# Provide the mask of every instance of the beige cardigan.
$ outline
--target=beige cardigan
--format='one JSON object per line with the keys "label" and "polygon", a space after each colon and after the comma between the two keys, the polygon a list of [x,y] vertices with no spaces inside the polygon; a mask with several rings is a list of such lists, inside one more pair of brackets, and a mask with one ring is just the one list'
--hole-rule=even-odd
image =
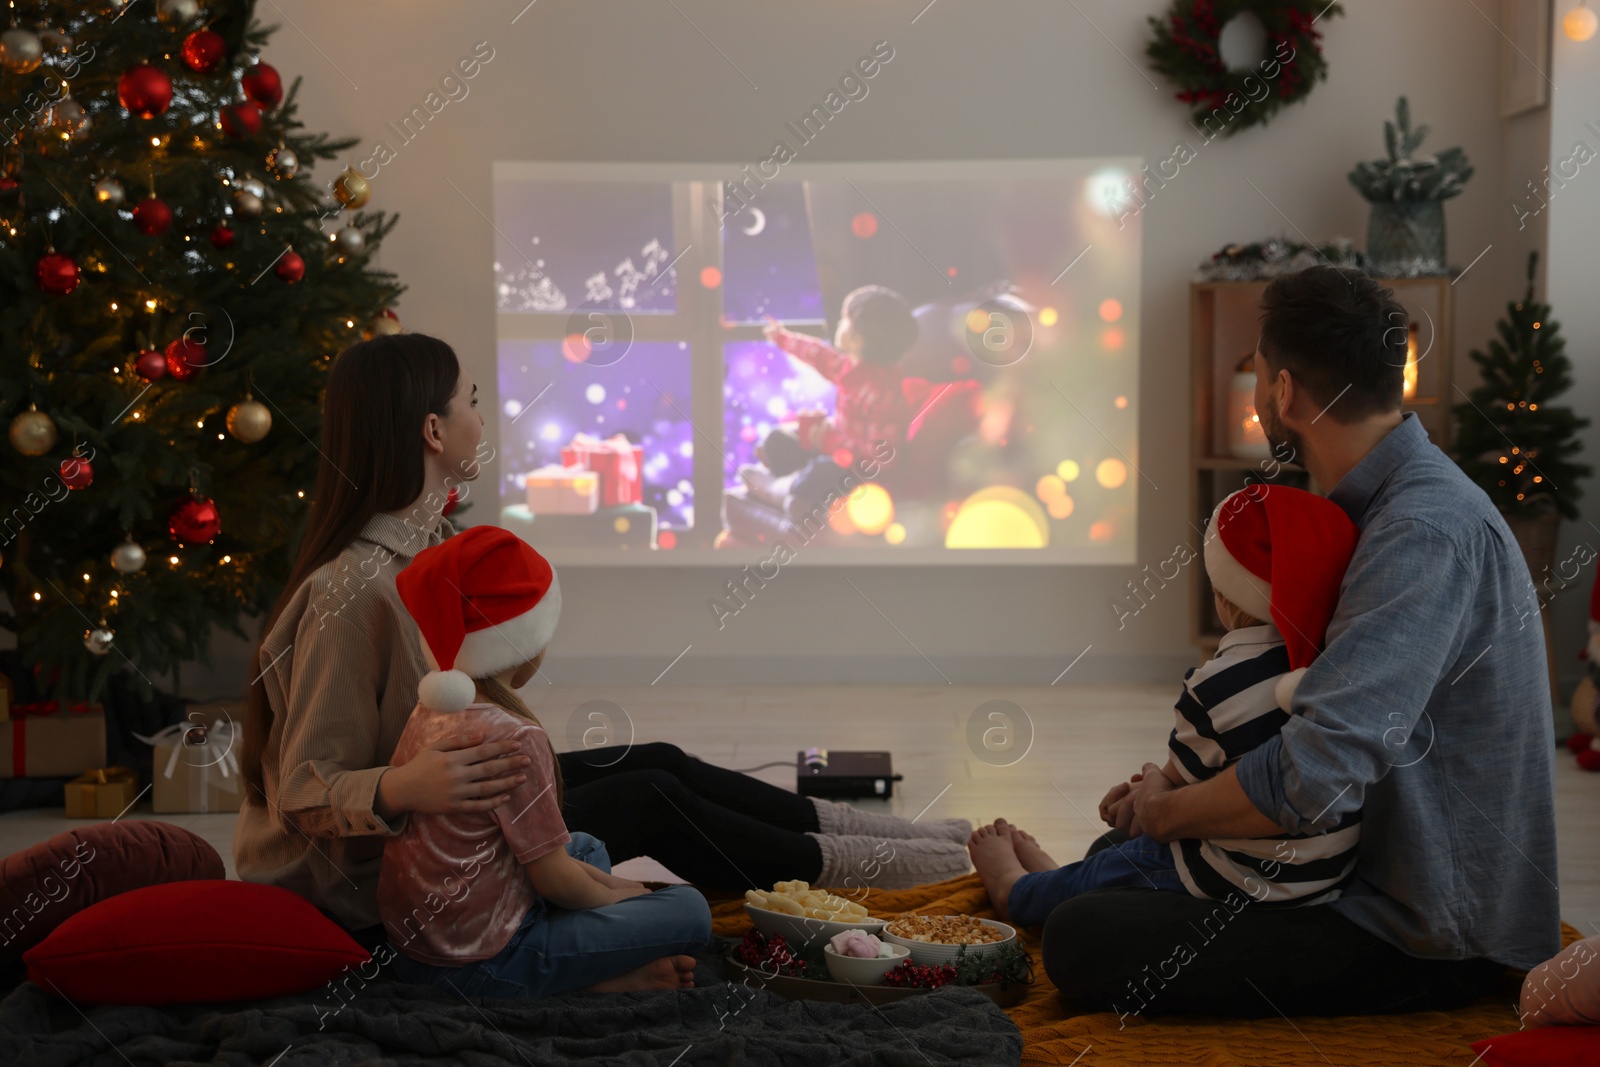
{"label": "beige cardigan", "polygon": [[287,887],[335,915],[349,930],[378,925],[377,886],[384,841],[405,828],[406,815],[385,821],[373,811],[377,786],[416,702],[418,682],[427,670],[417,628],[398,596],[393,578],[417,552],[457,532],[446,519],[431,528],[383,513],[374,516],[342,555],[315,571],[297,590],[261,646],[262,679],[274,717],[261,763],[266,792],[247,790],[234,833],[234,861],[240,879]]}

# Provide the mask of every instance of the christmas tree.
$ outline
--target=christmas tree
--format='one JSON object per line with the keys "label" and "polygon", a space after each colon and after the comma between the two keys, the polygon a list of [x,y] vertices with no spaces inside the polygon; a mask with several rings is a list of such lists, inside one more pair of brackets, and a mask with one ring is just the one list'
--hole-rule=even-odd
{"label": "christmas tree", "polygon": [[189,659],[207,663],[209,638],[219,626],[242,636],[239,617],[268,611],[286,579],[314,480],[325,376],[332,357],[365,334],[400,329],[388,307],[402,290],[392,275],[369,267],[369,258],[397,219],[358,211],[370,195],[365,179],[352,169],[319,187],[307,174],[314,160],[332,159],[358,142],[305,134],[295,115],[298,78],[285,98],[279,74],[256,55],[277,28],[258,26],[250,2],[43,2],[12,8],[13,22],[0,41],[0,404],[12,451],[0,470],[0,569],[11,602],[0,623],[13,633],[42,690],[59,699],[95,699],[113,672],[132,670],[142,690]]}
{"label": "christmas tree", "polygon": [[1557,323],[1550,318],[1550,305],[1535,301],[1533,284],[1538,253],[1529,256],[1527,292],[1521,300],[1510,304],[1486,353],[1476,350],[1469,354],[1482,371],[1484,382],[1470,393],[1469,402],[1454,407],[1459,429],[1455,447],[1457,462],[1508,518],[1538,519],[1553,510],[1570,519],[1578,518],[1579,481],[1590,473],[1590,467],[1570,461],[1582,448],[1576,432],[1590,423],[1566,407],[1551,406],[1550,401],[1571,386],[1571,364]]}

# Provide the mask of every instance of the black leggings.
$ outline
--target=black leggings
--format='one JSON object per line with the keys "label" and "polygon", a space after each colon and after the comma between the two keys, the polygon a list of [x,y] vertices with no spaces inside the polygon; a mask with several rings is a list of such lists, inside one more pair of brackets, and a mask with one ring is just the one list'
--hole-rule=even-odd
{"label": "black leggings", "polygon": [[646,855],[703,889],[738,891],[770,887],[775,881],[798,878],[814,882],[821,873],[821,853],[816,841],[806,834],[819,831],[816,811],[809,799],[742,774],[708,764],[670,744],[657,743],[620,747],[598,748],[558,754],[565,785],[564,815],[569,829],[588,833],[604,841],[613,863]]}
{"label": "black leggings", "polygon": [[1042,952],[1044,968],[1065,999],[1092,1010],[1140,1017],[1186,1011],[1229,1017],[1377,1014],[1454,1009],[1501,988],[1508,969],[1489,960],[1426,960],[1410,956],[1324,905],[1284,909],[1259,909],[1141,888],[1116,888],[1088,893],[1060,904],[1044,923]]}

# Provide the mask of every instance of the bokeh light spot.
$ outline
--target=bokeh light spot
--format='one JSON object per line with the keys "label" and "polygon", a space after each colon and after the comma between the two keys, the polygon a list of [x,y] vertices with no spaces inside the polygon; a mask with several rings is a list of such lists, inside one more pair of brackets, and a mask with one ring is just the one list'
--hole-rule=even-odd
{"label": "bokeh light spot", "polygon": [[1109,489],[1116,489],[1123,485],[1127,477],[1127,467],[1120,459],[1109,458],[1100,462],[1096,468],[1096,478],[1100,485]]}

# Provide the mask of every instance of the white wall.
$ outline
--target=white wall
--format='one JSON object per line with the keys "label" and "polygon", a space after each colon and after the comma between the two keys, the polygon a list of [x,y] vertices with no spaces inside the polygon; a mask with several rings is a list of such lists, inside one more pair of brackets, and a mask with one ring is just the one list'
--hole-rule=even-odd
{"label": "white wall", "polygon": [[[1580,458],[1596,471],[1585,483],[1579,522],[1564,522],[1557,554],[1557,575],[1550,588],[1560,589],[1551,605],[1555,653],[1568,692],[1581,667],[1575,657],[1584,644],[1590,591],[1596,578],[1596,563],[1588,562],[1564,590],[1560,580],[1600,548],[1600,416],[1600,257],[1600,158],[1580,168],[1577,176],[1548,200],[1548,254],[1541,266],[1543,291],[1567,340],[1567,351],[1574,364],[1574,387],[1561,401],[1595,421],[1583,434],[1586,446]],[[1600,35],[1584,43],[1571,42],[1556,29],[1550,78],[1558,88],[1553,92],[1547,155],[1528,159],[1527,174],[1516,174],[1516,188],[1521,191],[1526,180],[1543,181],[1545,164],[1556,174],[1579,142],[1600,153],[1600,55]],[[1573,0],[1556,0],[1556,23],[1574,4]]]}
{"label": "white wall", "polygon": [[[1185,139],[1199,155],[1145,210],[1140,465],[1160,490],[1142,487],[1138,558],[1155,566],[1187,537],[1187,287],[1194,264],[1225,243],[1276,234],[1365,239],[1367,207],[1344,177],[1354,162],[1382,154],[1382,123],[1402,93],[1434,131],[1429,148],[1463,144],[1478,170],[1465,195],[1447,205],[1451,260],[1463,266],[1491,243],[1495,246],[1457,285],[1458,378],[1468,370],[1464,350],[1484,338],[1521,272],[1507,190],[1545,160],[1539,117],[1507,124],[1497,116],[1497,29],[1458,0],[1346,0],[1347,17],[1326,24],[1329,80],[1267,127],[1204,145],[1165,83],[1144,66],[1145,16],[1165,8],[1158,0],[940,0],[917,16],[924,0],[771,5],[540,0],[521,12],[522,0],[441,4],[283,1],[258,8],[263,20],[288,17],[265,56],[289,79],[302,75],[301,114],[310,129],[363,138],[349,161],[362,160],[478,41],[495,49],[464,100],[449,105],[374,181],[374,206],[402,214],[380,260],[411,286],[398,309],[404,324],[451,340],[481,383],[494,382],[495,324],[491,289],[490,166],[493,159],[750,162],[763,158],[787,120],[806,111],[875,40],[890,40],[896,58],[807,151],[807,161],[1040,158],[1119,155],[1164,159]],[[569,569],[563,574],[567,608],[550,666],[554,679],[647,683],[690,643],[694,647],[663,681],[779,682],[840,680],[1049,682],[1089,644],[1094,647],[1064,680],[1175,678],[1188,662],[1189,583],[1177,583],[1119,633],[1109,605],[1138,567],[949,567],[789,570],[720,633],[705,605],[731,569]],[[882,612],[881,616],[844,582],[847,574]]]}

